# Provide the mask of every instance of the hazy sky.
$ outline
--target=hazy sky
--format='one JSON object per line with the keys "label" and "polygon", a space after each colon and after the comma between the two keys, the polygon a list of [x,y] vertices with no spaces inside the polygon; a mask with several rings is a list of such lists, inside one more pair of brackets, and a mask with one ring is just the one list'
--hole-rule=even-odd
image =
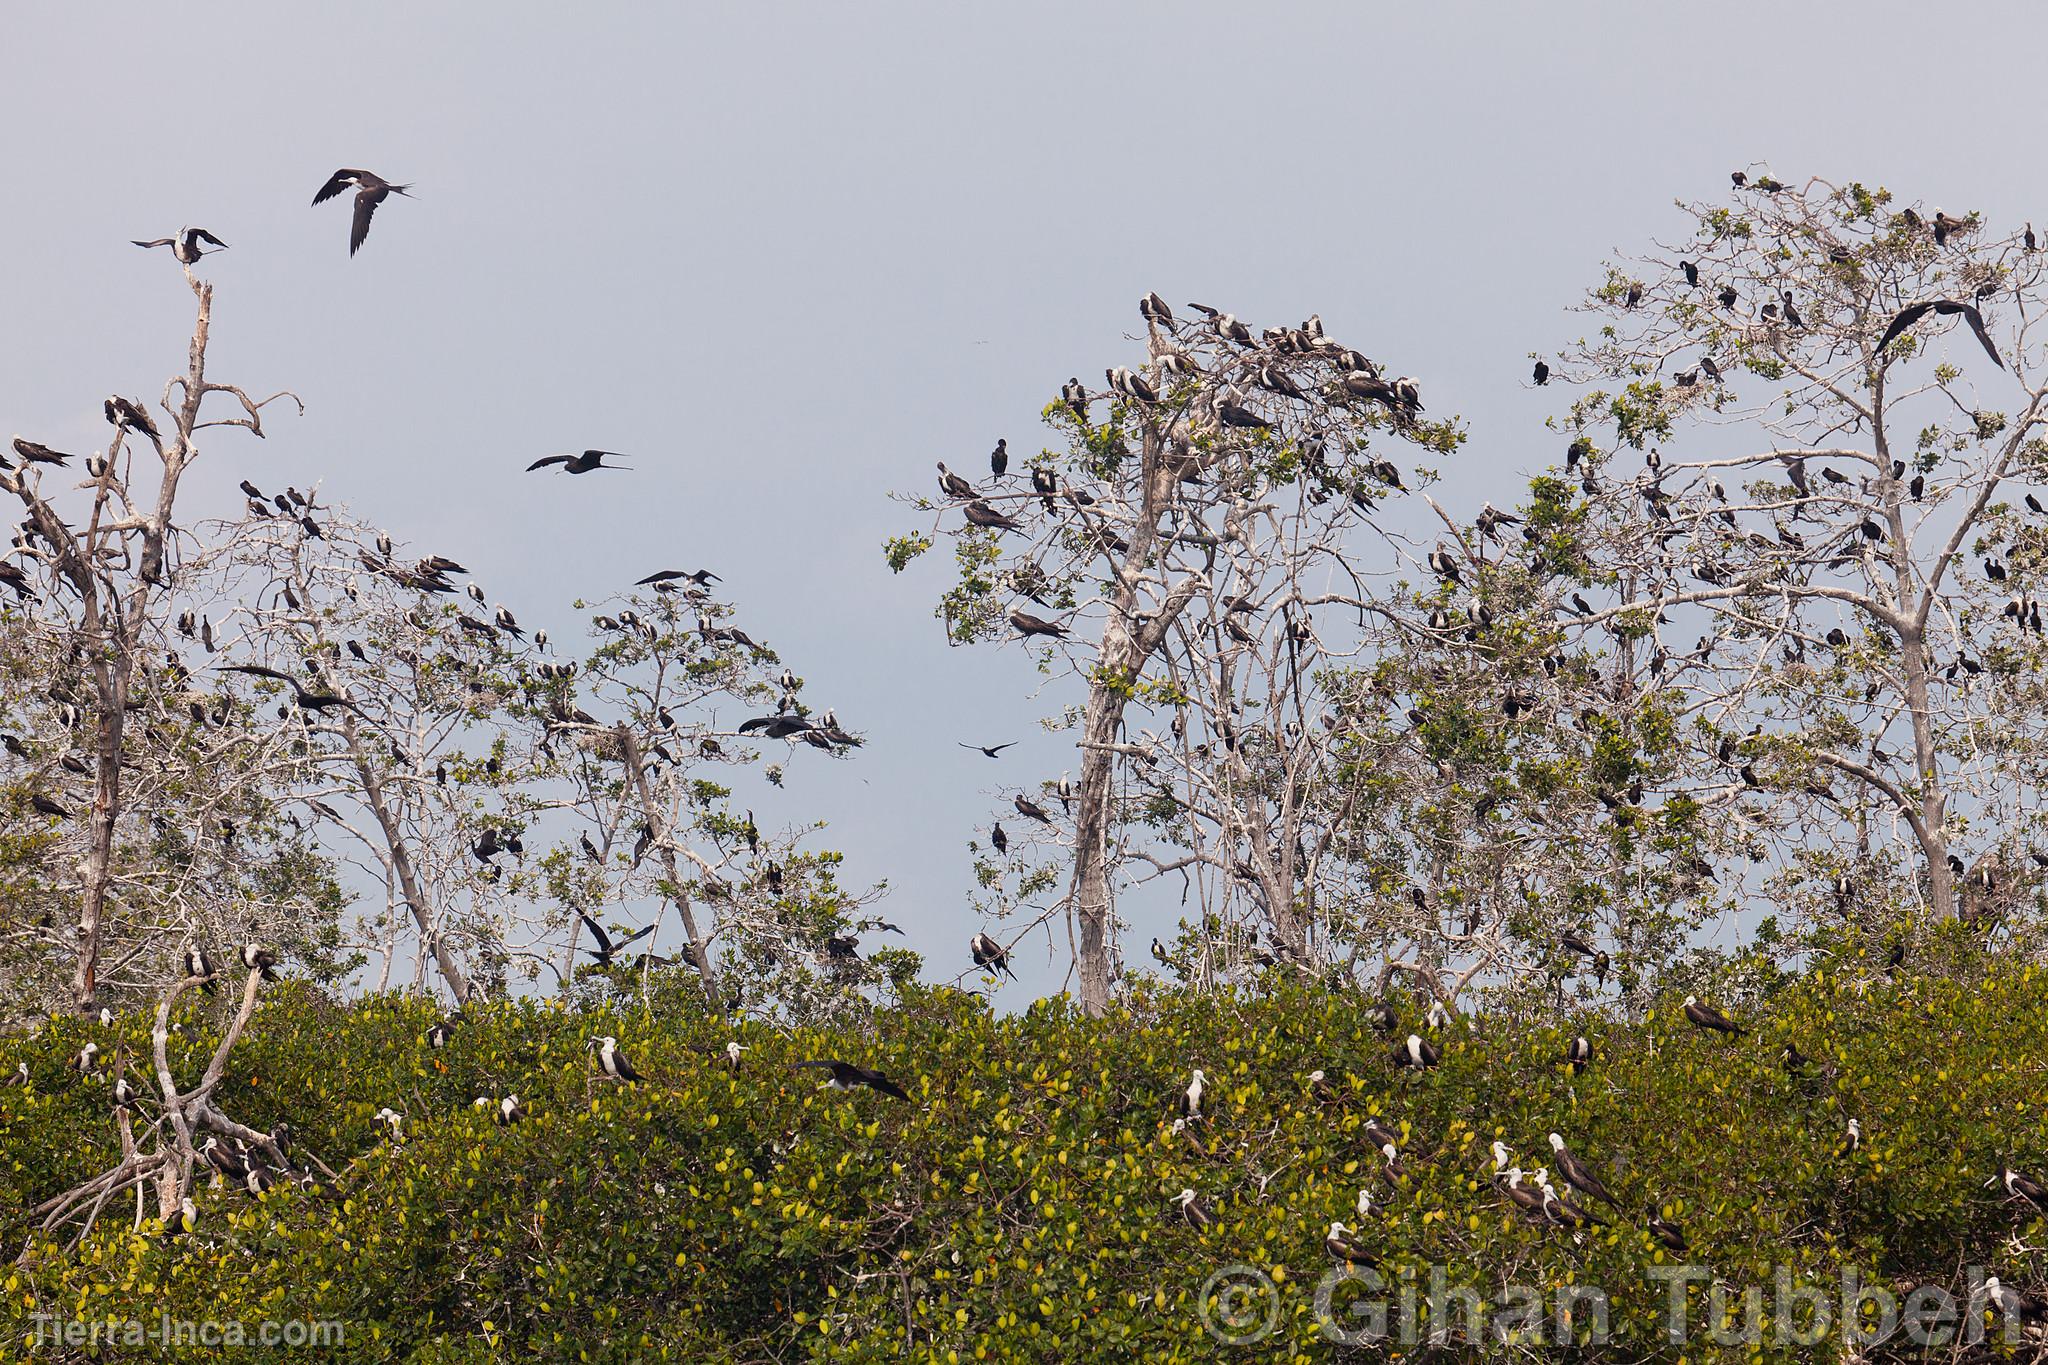
{"label": "hazy sky", "polygon": [[[638,6],[353,4],[10,5],[0,68],[6,175],[0,426],[62,447],[104,445],[99,401],[113,390],[154,399],[182,358],[192,302],[172,260],[126,244],[197,223],[233,244],[205,270],[218,286],[211,372],[258,392],[291,386],[309,405],[262,443],[223,433],[204,449],[185,516],[235,507],[234,481],[321,488],[417,547],[459,559],[525,622],[574,636],[573,597],[603,597],[658,567],[713,567],[749,631],[772,644],[869,745],[848,765],[797,755],[787,793],[759,802],[761,822],[825,818],[856,882],[889,877],[888,913],[945,974],[964,964],[969,835],[988,820],[994,787],[1079,766],[1033,723],[1054,704],[1018,648],[949,650],[930,611],[949,557],[896,579],[881,564],[880,542],[916,522],[886,491],[929,488],[935,459],[978,473],[996,436],[1027,452],[1042,440],[1035,413],[1065,378],[1131,359],[1141,292],[1213,302],[1259,326],[1321,313],[1332,333],[1422,381],[1432,414],[1462,413],[1474,436],[1441,494],[1456,513],[1514,497],[1518,475],[1557,456],[1540,422],[1561,399],[1526,387],[1527,355],[1577,334],[1567,308],[1610,254],[1684,231],[1673,198],[1720,193],[1737,165],[1882,183],[1926,204],[2048,224],[2031,65],[2048,22],[2034,7],[1234,4]],[[388,201],[363,252],[347,257],[348,201],[309,208],[312,191],[344,164],[417,184],[417,201]],[[587,445],[631,453],[637,472],[576,478],[519,472],[535,456]],[[1058,983],[1042,947],[1020,956],[1028,988]],[[1934,60],[1933,28],[1974,55],[1966,72]],[[955,743],[1026,740],[994,765]]]}

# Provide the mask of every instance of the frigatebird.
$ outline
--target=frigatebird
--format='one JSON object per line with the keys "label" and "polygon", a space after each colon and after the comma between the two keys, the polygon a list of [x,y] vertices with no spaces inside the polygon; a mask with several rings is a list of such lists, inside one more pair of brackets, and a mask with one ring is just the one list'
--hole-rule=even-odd
{"label": "frigatebird", "polygon": [[828,1087],[841,1092],[864,1086],[907,1102],[910,1097],[899,1085],[878,1071],[867,1069],[851,1063],[834,1059],[800,1061],[790,1064],[795,1068],[826,1068],[832,1072]]}
{"label": "frigatebird", "polygon": [[16,436],[12,441],[12,447],[17,455],[28,462],[62,465],[73,457],[68,454],[55,451],[45,445]]}
{"label": "frigatebird", "polygon": [[275,982],[278,978],[275,971],[278,961],[275,953],[254,942],[243,944],[240,950],[240,958],[245,968],[259,973],[262,979],[267,982]]}
{"label": "frigatebird", "polygon": [[191,266],[207,253],[199,243],[208,243],[219,249],[226,249],[229,245],[204,228],[186,227],[177,236],[145,241],[136,239],[133,244],[144,248],[171,247],[173,257],[182,265]]}
{"label": "frigatebird", "polygon": [[1683,1009],[1686,1019],[1696,1027],[1704,1030],[1720,1032],[1734,1036],[1743,1036],[1747,1030],[1731,1021],[1716,1008],[1699,1003],[1695,996],[1688,995],[1685,999]]}
{"label": "frigatebird", "polygon": [[958,746],[979,752],[991,759],[998,758],[1001,750],[1014,746],[1016,742],[1012,741],[992,746],[984,746],[958,742]]}
{"label": "frigatebird", "polygon": [[395,184],[365,170],[344,168],[336,171],[314,196],[312,204],[316,206],[339,195],[347,188],[356,188],[356,193],[350,241],[350,256],[354,256],[366,238],[372,218],[377,208],[389,194],[394,193],[409,197],[409,185]]}
{"label": "frigatebird", "polygon": [[1877,352],[1881,357],[1894,339],[1930,312],[1943,316],[1962,314],[1987,354],[1999,368],[2004,369],[2004,363],[1988,334],[1981,312],[1971,303],[1954,300],[1925,300],[1908,305],[1893,317],[1877,347]]}
{"label": "frigatebird", "polygon": [[590,1042],[586,1047],[598,1049],[598,1061],[601,1071],[608,1077],[625,1082],[635,1082],[641,1077],[620,1049],[616,1038],[607,1034]]}
{"label": "frigatebird", "polygon": [[970,952],[976,967],[995,967],[1015,979],[1015,974],[1009,964],[1008,951],[986,933],[977,932],[970,940]]}
{"label": "frigatebird", "polygon": [[1568,1150],[1561,1135],[1554,1132],[1549,1135],[1549,1142],[1555,1154],[1560,1172],[1569,1186],[1599,1199],[1611,1207],[1619,1207],[1618,1203],[1608,1191],[1592,1170]]}
{"label": "frigatebird", "polygon": [[1041,619],[1020,610],[1012,610],[1008,615],[1008,621],[1023,637],[1046,636],[1061,639],[1066,638],[1067,632],[1066,627]]}
{"label": "frigatebird", "polygon": [[260,666],[259,665],[223,665],[223,670],[270,678],[285,683],[293,689],[296,702],[301,708],[321,712],[337,706],[353,711],[367,720],[368,716],[355,702],[336,693],[309,691],[290,674]]}
{"label": "frigatebird", "polygon": [[623,458],[620,453],[593,449],[588,449],[579,454],[563,454],[544,457],[527,466],[527,472],[532,472],[553,464],[562,464],[565,473],[578,475],[600,469],[617,470],[631,468],[626,466],[607,465],[603,463],[604,457]]}
{"label": "frigatebird", "polygon": [[616,940],[610,937],[600,924],[578,909],[575,914],[589,929],[597,944],[596,948],[586,948],[582,950],[592,956],[600,967],[610,967],[614,956],[618,951],[652,932],[655,926],[650,924]]}
{"label": "frigatebird", "polygon": [[679,580],[688,580],[700,587],[708,587],[709,583],[722,581],[719,576],[706,569],[700,569],[691,574],[676,570],[663,570],[637,581],[636,586],[655,586],[658,590],[661,585]]}

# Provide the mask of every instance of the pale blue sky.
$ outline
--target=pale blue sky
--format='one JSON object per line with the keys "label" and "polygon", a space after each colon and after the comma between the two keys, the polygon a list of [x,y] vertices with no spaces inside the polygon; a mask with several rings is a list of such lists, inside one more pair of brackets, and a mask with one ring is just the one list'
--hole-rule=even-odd
{"label": "pale blue sky", "polygon": [[[845,766],[799,760],[769,819],[827,818],[855,881],[891,878],[885,909],[947,975],[964,962],[969,833],[987,820],[992,786],[1078,766],[1031,723],[1052,706],[1020,651],[949,650],[929,612],[945,563],[892,579],[878,550],[909,518],[884,492],[927,487],[936,458],[978,471],[995,436],[1034,449],[1037,411],[1065,377],[1118,361],[1143,290],[1224,305],[1257,326],[1321,312],[1332,332],[1422,380],[1433,413],[1463,413],[1474,437],[1445,493],[1454,512],[1513,498],[1520,474],[1554,456],[1524,356],[1574,335],[1567,307],[1609,254],[1682,229],[1672,199],[1721,192],[1731,168],[1763,161],[1779,178],[1857,177],[2002,223],[2047,212],[2031,74],[2048,22],[2032,7],[1218,4],[609,6],[603,5],[13,5],[0,64],[8,194],[0,225],[8,323],[0,332],[0,426],[63,446],[103,442],[98,403],[109,391],[155,396],[181,357],[191,301],[169,260],[126,244],[198,223],[234,244],[218,261],[214,373],[255,390],[295,387],[310,407],[262,445],[223,434],[195,472],[193,510],[229,508],[236,479],[323,488],[408,541],[461,560],[524,621],[571,634],[570,598],[603,595],[658,567],[715,568],[752,632],[772,643],[870,745]],[[342,164],[417,183],[417,200],[387,202],[360,257],[347,257],[347,201],[310,209],[312,192]],[[631,453],[637,473],[568,479],[519,472],[536,455],[589,445]],[[1056,983],[1043,948],[1019,954],[1028,989]],[[997,766],[954,744],[1026,739]]]}

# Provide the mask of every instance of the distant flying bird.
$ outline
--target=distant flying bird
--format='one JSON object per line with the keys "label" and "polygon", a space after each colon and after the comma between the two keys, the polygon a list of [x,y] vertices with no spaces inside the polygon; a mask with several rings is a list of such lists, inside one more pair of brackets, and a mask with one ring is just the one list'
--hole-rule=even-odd
{"label": "distant flying bird", "polygon": [[617,952],[653,931],[655,926],[649,924],[621,938],[615,940],[592,918],[578,909],[577,916],[589,929],[597,945],[595,948],[587,948],[582,950],[592,956],[600,967],[609,966]]}
{"label": "distant flying bird", "polygon": [[2004,364],[1987,331],[1980,311],[1971,303],[1952,300],[1931,300],[1917,302],[1907,306],[1893,317],[1876,350],[1881,356],[1895,338],[1931,312],[1941,316],[1962,314],[1987,354],[1999,368],[2004,369]]}
{"label": "distant flying bird", "polygon": [[173,256],[180,264],[188,266],[196,263],[206,252],[200,242],[208,243],[219,249],[227,249],[228,245],[206,229],[187,226],[178,236],[145,241],[136,239],[133,244],[144,248],[171,247]]}
{"label": "distant flying bird", "polygon": [[600,469],[617,470],[631,467],[604,464],[603,460],[608,456],[612,458],[624,458],[620,453],[594,449],[583,451],[580,455],[566,454],[544,457],[527,466],[527,472],[532,472],[553,464],[561,464],[567,474],[578,475]]}
{"label": "distant flying bird", "polygon": [[312,204],[316,206],[352,187],[357,190],[350,239],[350,256],[354,256],[366,238],[372,218],[377,208],[391,192],[409,197],[409,185],[394,184],[368,171],[344,168],[336,171],[314,196]]}
{"label": "distant flying bird", "polygon": [[833,1073],[827,1087],[842,1092],[864,1086],[905,1101],[911,1098],[899,1085],[881,1073],[848,1062],[827,1059],[802,1061],[790,1064],[796,1068],[826,1068]]}
{"label": "distant flying bird", "polygon": [[722,581],[719,576],[706,569],[700,569],[691,574],[675,570],[663,570],[637,581],[636,586],[657,586],[679,580],[686,580],[694,583],[699,587],[707,587],[709,583]]}
{"label": "distant flying bird", "polygon": [[959,743],[958,747],[962,747],[979,752],[992,759],[998,758],[1001,750],[1015,746],[1015,741],[991,746],[986,746],[964,743]]}

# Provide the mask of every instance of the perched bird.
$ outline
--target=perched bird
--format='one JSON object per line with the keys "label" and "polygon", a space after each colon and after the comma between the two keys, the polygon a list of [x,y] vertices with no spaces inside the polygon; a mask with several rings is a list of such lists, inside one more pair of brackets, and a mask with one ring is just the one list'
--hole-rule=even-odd
{"label": "perched bird", "polygon": [[1197,1068],[1192,1071],[1190,1082],[1179,1098],[1178,1107],[1183,1118],[1190,1120],[1200,1119],[1202,1115],[1201,1107],[1204,1090],[1205,1074],[1202,1069]]}
{"label": "perched bird", "polygon": [[386,1126],[388,1140],[394,1145],[402,1145],[405,1141],[402,1128],[404,1115],[386,1106],[380,1108],[373,1117]]}
{"label": "perched bird", "polygon": [[620,1049],[615,1037],[606,1035],[592,1041],[587,1047],[598,1049],[598,1065],[605,1076],[624,1082],[637,1081],[641,1077]]}
{"label": "perched bird", "polygon": [[1575,1074],[1582,1073],[1592,1058],[1592,1047],[1589,1040],[1582,1035],[1574,1038],[1567,1048],[1566,1060],[1571,1066]]}
{"label": "perched bird", "polygon": [[207,253],[200,243],[207,243],[218,249],[225,249],[229,246],[206,229],[187,226],[177,236],[145,241],[137,240],[132,243],[143,248],[171,247],[173,257],[182,265],[191,266]]}
{"label": "perched bird", "polygon": [[198,981],[206,994],[214,994],[217,989],[213,981],[214,968],[203,946],[193,945],[187,949],[184,955],[184,967],[187,978]]}
{"label": "perched bird", "polygon": [[1020,816],[1049,826],[1053,823],[1048,813],[1038,805],[1019,793],[1013,799],[1013,803]]}
{"label": "perched bird", "polygon": [[978,967],[995,967],[1015,979],[1015,972],[1010,968],[1008,951],[986,933],[978,932],[970,939],[970,951],[974,964]]}
{"label": "perched bird", "polygon": [[999,856],[1007,852],[1008,836],[997,821],[992,825],[990,835],[991,843]]}
{"label": "perched bird", "polygon": [[1846,1123],[1844,1144],[1839,1155],[1844,1156],[1851,1155],[1859,1149],[1862,1135],[1859,1120],[1852,1116]]}
{"label": "perched bird", "polygon": [[993,476],[999,479],[1006,474],[1009,460],[1006,438],[1000,438],[990,454],[990,465]]}
{"label": "perched bird", "polygon": [[1143,296],[1140,301],[1141,318],[1149,322],[1155,322],[1170,328],[1174,325],[1174,318],[1170,308],[1160,295],[1154,291]]}
{"label": "perched bird", "polygon": [[562,464],[565,473],[578,475],[600,469],[613,470],[631,469],[630,467],[603,464],[605,458],[624,458],[617,452],[589,449],[579,454],[563,454],[544,457],[527,466],[526,472],[532,472],[553,464]]}
{"label": "perched bird", "polygon": [[1592,1170],[1567,1149],[1564,1139],[1558,1133],[1552,1132],[1547,1136],[1556,1158],[1560,1173],[1569,1187],[1579,1190],[1598,1199],[1612,1207],[1619,1208],[1618,1204]]}
{"label": "perched bird", "polygon": [[1400,1047],[1395,1050],[1394,1059],[1396,1067],[1421,1070],[1433,1069],[1440,1064],[1441,1056],[1439,1049],[1418,1035],[1411,1033]]}
{"label": "perched bird", "polygon": [[28,441],[16,435],[12,440],[12,447],[17,456],[31,463],[45,463],[61,466],[74,457],[69,454],[58,452],[40,443]]}
{"label": "perched bird", "polygon": [[1719,1032],[1733,1036],[1743,1036],[1747,1030],[1731,1021],[1716,1008],[1699,1003],[1695,996],[1688,995],[1685,999],[1683,1009],[1686,1019],[1698,1029]]}
{"label": "perched bird", "polygon": [[797,1069],[810,1067],[829,1069],[831,1073],[828,1088],[843,1092],[864,1086],[907,1102],[910,1097],[899,1085],[880,1072],[839,1060],[825,1059],[803,1061],[790,1064]]}
{"label": "perched bird", "polygon": [[1682,1228],[1677,1224],[1664,1218],[1658,1208],[1653,1207],[1647,1212],[1646,1225],[1651,1234],[1667,1249],[1680,1254],[1688,1253],[1690,1247]]}
{"label": "perched bird", "polygon": [[1981,1292],[1986,1301],[1995,1306],[2003,1316],[2012,1321],[2037,1324],[2048,1321],[2048,1299],[2006,1286],[1997,1275],[1987,1275],[1983,1281]]}
{"label": "perched bird", "polygon": [[143,432],[153,436],[160,435],[157,427],[145,408],[140,403],[118,395],[113,395],[103,401],[103,413],[109,424],[124,429]]}
{"label": "perched bird", "polygon": [[1534,363],[1532,377],[1535,385],[1542,386],[1546,384],[1550,374],[1550,368],[1544,361],[1539,360]]}
{"label": "perched bird", "polygon": [[1213,1217],[1192,1188],[1183,1188],[1175,1197],[1180,1217],[1190,1226],[1198,1230],[1208,1228]]}
{"label": "perched bird", "polygon": [[193,1200],[188,1196],[181,1199],[179,1207],[165,1221],[161,1237],[165,1242],[193,1233],[197,1227],[197,1210]]}
{"label": "perched bird", "polygon": [[1359,1244],[1341,1221],[1332,1221],[1324,1242],[1327,1253],[1335,1260],[1354,1265],[1376,1266],[1379,1260]]}
{"label": "perched bird", "polygon": [[937,464],[940,488],[947,496],[960,499],[970,499],[976,496],[976,491],[968,480],[956,472],[950,470],[944,462],[940,460]]}
{"label": "perched bird", "polygon": [[273,982],[278,979],[275,970],[278,960],[275,954],[257,943],[251,942],[243,945],[240,950],[240,959],[245,968],[259,973],[264,981]]}
{"label": "perched bird", "polygon": [[981,500],[977,499],[967,503],[963,509],[963,515],[970,524],[983,529],[1004,530],[1016,530],[1021,528],[1021,523],[997,511]]}
{"label": "perched bird", "polygon": [[430,1049],[441,1049],[446,1047],[452,1036],[453,1024],[447,1021],[440,1021],[430,1027],[426,1034],[426,1039]]}
{"label": "perched bird", "polygon": [[1023,637],[1046,636],[1059,639],[1066,639],[1067,627],[1046,621],[1014,608],[1008,615],[1008,621]]}
{"label": "perched bird", "polygon": [[313,197],[312,204],[316,206],[339,195],[346,189],[353,187],[356,191],[353,219],[350,237],[350,256],[354,256],[365,240],[376,208],[393,192],[409,198],[409,185],[395,184],[367,171],[345,168],[336,171]]}
{"label": "perched bird", "polygon": [[[2001,1188],[2008,1199],[2030,1204],[2039,1212],[2048,1213],[2048,1189],[2030,1178],[2010,1168],[2002,1162],[1988,1186],[1994,1184]],[[22,1084],[26,1083],[25,1063]]]}
{"label": "perched bird", "polygon": [[675,570],[663,570],[637,581],[636,586],[657,586],[679,580],[687,580],[702,588],[713,582],[722,581],[719,576],[706,569],[700,569],[691,574]]}

